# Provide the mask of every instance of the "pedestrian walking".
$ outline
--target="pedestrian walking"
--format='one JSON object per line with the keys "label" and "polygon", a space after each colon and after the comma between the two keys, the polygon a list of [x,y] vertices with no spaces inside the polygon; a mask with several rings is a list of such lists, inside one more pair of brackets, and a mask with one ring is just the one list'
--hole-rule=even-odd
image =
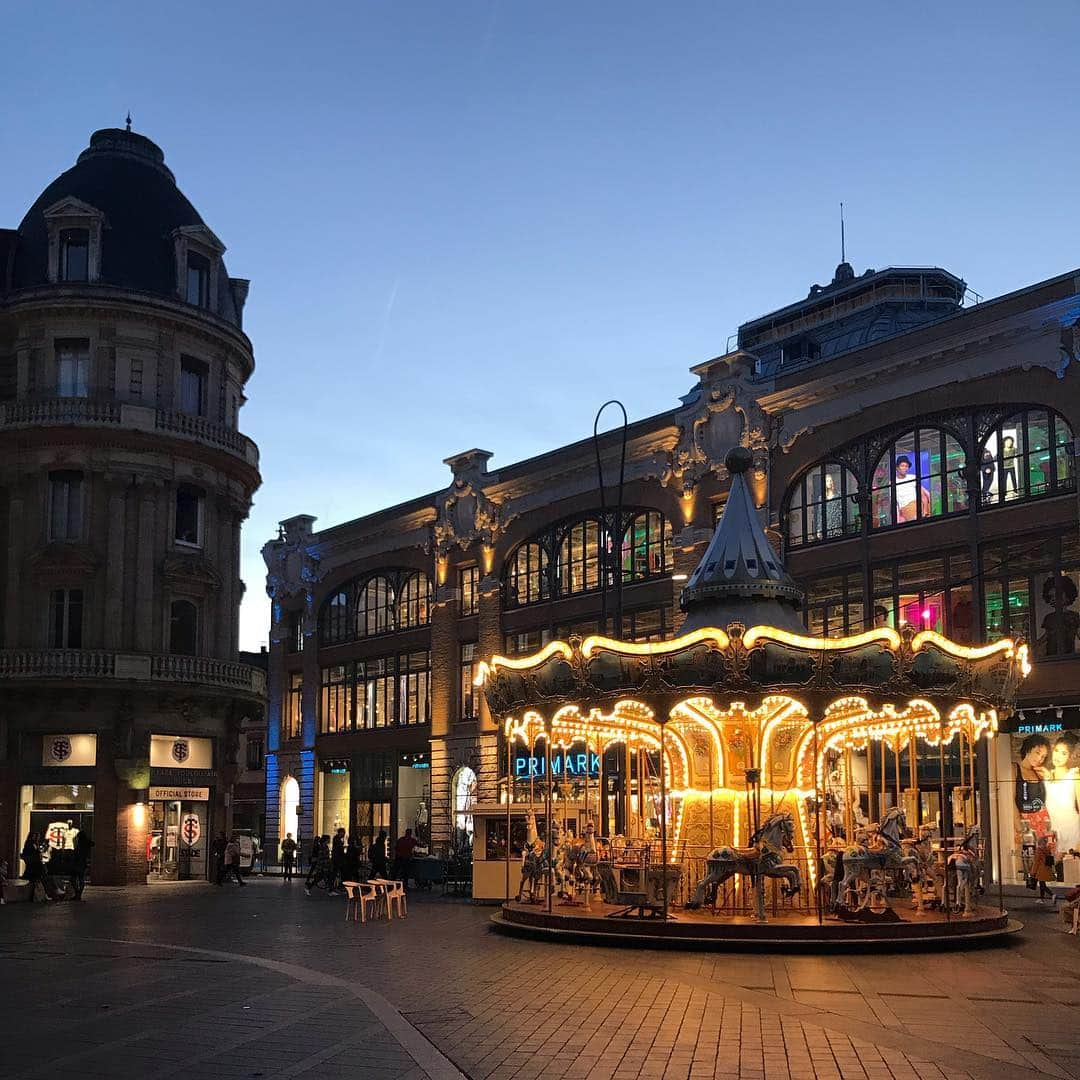
{"label": "pedestrian walking", "polygon": [[8,881],[8,863],[4,860],[0,858],[0,906],[6,904],[6,899],[4,893],[5,887]]}
{"label": "pedestrian walking", "polygon": [[297,848],[297,843],[293,838],[291,833],[287,833],[286,837],[281,844],[281,860],[284,881],[292,881],[294,873],[294,866]]}
{"label": "pedestrian walking", "polygon": [[1032,875],[1038,886],[1038,892],[1037,905],[1043,905],[1045,898],[1049,898],[1052,908],[1056,903],[1056,898],[1054,894],[1047,886],[1047,882],[1056,880],[1056,865],[1054,851],[1055,836],[1051,833],[1038,838]]}
{"label": "pedestrian walking", "polygon": [[396,841],[393,874],[395,880],[401,880],[407,887],[409,867],[415,849],[418,845],[418,841],[413,836],[412,829],[410,828]]}
{"label": "pedestrian walking", "polygon": [[217,885],[222,885],[225,877],[225,854],[228,842],[224,832],[220,832],[211,846],[211,851],[214,861],[214,880]]}
{"label": "pedestrian walking", "polygon": [[331,863],[332,877],[330,883],[330,889],[331,893],[337,892],[341,883],[344,879],[346,840],[345,828],[338,828],[333,837],[331,852]]}
{"label": "pedestrian walking", "polygon": [[84,889],[94,841],[90,837],[84,828],[80,828],[76,836],[73,847],[72,880],[75,900],[81,900]]}
{"label": "pedestrian walking", "polygon": [[362,846],[358,837],[354,833],[350,837],[345,853],[342,881],[357,882],[360,878],[360,866],[363,856]]}
{"label": "pedestrian walking", "polygon": [[240,870],[240,847],[235,838],[228,841],[224,854],[224,870],[222,880],[219,885],[232,874],[238,883],[242,888],[245,884]]}
{"label": "pedestrian walking", "polygon": [[44,866],[41,849],[41,835],[36,832],[30,832],[24,844],[20,856],[24,864],[24,876],[30,887],[28,900],[32,903],[35,899],[37,886],[41,883],[45,899],[48,899],[48,891],[45,883]]}
{"label": "pedestrian walking", "polygon": [[387,832],[383,829],[370,846],[368,852],[368,859],[371,868],[370,873],[373,878],[386,878],[388,872],[387,861]]}

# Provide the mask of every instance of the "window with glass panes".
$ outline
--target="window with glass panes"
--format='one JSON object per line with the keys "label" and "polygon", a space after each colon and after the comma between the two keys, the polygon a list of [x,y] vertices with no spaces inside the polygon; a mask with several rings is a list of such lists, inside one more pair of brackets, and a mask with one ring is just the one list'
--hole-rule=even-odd
{"label": "window with glass panes", "polygon": [[88,280],[89,260],[89,230],[77,229],[61,229],[59,236],[59,280],[67,282],[84,282]]}
{"label": "window with glass panes", "polygon": [[980,498],[983,506],[992,506],[1027,498],[1074,490],[1075,484],[1072,431],[1067,423],[1052,410],[1032,408],[1012,414],[997,423],[984,442],[980,454]]}
{"label": "window with glass panes", "polygon": [[355,680],[354,675],[354,664],[339,664],[325,667],[321,669],[321,688],[319,718],[319,729],[322,734],[333,734],[355,728],[354,711]]}
{"label": "window with glass panes", "polygon": [[671,616],[669,608],[657,608],[623,612],[623,636],[626,640],[638,642],[654,642],[664,640],[669,636],[671,625]]}
{"label": "window with glass panes", "polygon": [[263,740],[256,738],[248,737],[246,741],[246,766],[249,771],[261,770],[263,766],[264,751]]}
{"label": "window with glass panes", "polygon": [[87,397],[89,382],[89,339],[64,339],[55,341],[55,351],[57,374],[57,396],[62,397]]}
{"label": "window with glass panes", "polygon": [[296,654],[303,650],[303,612],[290,612],[288,618],[288,634],[286,642],[287,652]]}
{"label": "window with glass panes", "polygon": [[631,582],[670,573],[673,569],[671,525],[658,511],[646,511],[634,515],[630,520],[623,537],[621,555],[623,582]]}
{"label": "window with glass panes", "polygon": [[788,546],[793,547],[858,534],[860,526],[858,499],[858,483],[854,473],[840,464],[827,462],[815,466],[801,476],[789,493],[786,520]]}
{"label": "window with glass panes", "polygon": [[978,631],[975,602],[975,585],[970,557],[965,551],[958,550],[931,557],[903,558],[872,567],[874,625],[881,623],[898,630],[908,625],[918,630],[932,630],[964,643],[974,643]]}
{"label": "window with glass panes", "polygon": [[197,252],[188,252],[187,259],[186,298],[188,303],[204,308],[210,308],[210,260]]}
{"label": "window with glass panes", "polygon": [[505,651],[507,656],[512,657],[526,655],[539,651],[549,640],[549,631],[545,628],[521,631],[505,634]]}
{"label": "window with glass panes", "polygon": [[394,626],[394,600],[390,583],[386,577],[379,575],[370,579],[361,588],[358,594],[356,608],[356,634],[361,637],[381,634],[392,630]]}
{"label": "window with glass panes", "polygon": [[301,737],[302,731],[302,713],[303,679],[301,673],[294,672],[289,674],[285,699],[283,703],[283,727],[286,739],[293,739]]}
{"label": "window with glass panes", "polygon": [[429,621],[429,614],[431,595],[430,581],[426,575],[418,573],[407,578],[401,588],[397,608],[397,629],[403,629],[426,625]]}
{"label": "window with glass panes", "polygon": [[862,574],[856,570],[847,570],[814,579],[806,583],[805,590],[804,618],[810,635],[817,637],[837,637],[860,633],[864,630],[864,599]]}
{"label": "window with glass panes", "polygon": [[54,542],[81,540],[82,532],[83,502],[83,478],[82,473],[63,471],[49,473],[49,539]]}
{"label": "window with glass panes", "polygon": [[207,416],[208,384],[208,369],[206,364],[198,360],[186,356],[181,358],[180,373],[180,410],[190,415],[203,417]]}
{"label": "window with glass panes", "polygon": [[82,631],[83,591],[79,589],[58,589],[52,591],[50,595],[49,630],[49,647],[56,649],[82,649]]}
{"label": "window with glass panes", "polygon": [[472,719],[478,715],[478,689],[473,685],[476,673],[477,644],[472,642],[461,644],[460,650],[459,702],[460,712],[460,719],[465,720]]}
{"label": "window with glass panes", "polygon": [[477,614],[479,606],[479,585],[480,573],[478,565],[459,569],[458,574],[460,605],[460,616],[468,616]]}
{"label": "window with glass panes", "polygon": [[330,596],[324,603],[320,616],[319,625],[320,640],[324,644],[337,644],[345,641],[349,638],[348,599],[346,591],[338,591]]}
{"label": "window with glass panes", "polygon": [[606,535],[598,520],[588,519],[574,524],[566,530],[558,549],[557,578],[561,594],[565,596],[597,589],[600,584],[601,545],[606,542]]}
{"label": "window with glass panes", "polygon": [[192,656],[197,655],[199,630],[198,621],[198,606],[191,600],[174,600],[170,606],[170,639],[169,651],[174,654]]}
{"label": "window with glass panes", "polygon": [[358,684],[362,686],[362,709],[357,705],[357,726],[370,729],[387,727],[394,723],[396,718],[396,667],[393,656],[366,660],[357,664]]}
{"label": "window with glass panes", "polygon": [[539,542],[529,542],[520,546],[513,555],[508,569],[506,588],[506,601],[509,606],[519,606],[533,603],[549,598],[549,564],[546,551]]}
{"label": "window with glass panes", "polygon": [[1071,532],[986,545],[981,552],[986,640],[991,641],[1004,636],[1026,638],[1032,645],[1034,656],[1039,659],[1054,659],[1076,655],[1080,621],[1077,598],[1080,587],[1080,539]]}
{"label": "window with glass panes", "polygon": [[918,428],[896,438],[874,467],[871,491],[871,526],[877,528],[907,523],[966,510],[968,505],[967,485],[964,474],[966,458],[963,448],[954,436],[935,428]]}
{"label": "window with glass panes", "polygon": [[429,717],[430,654],[427,650],[404,653],[398,657],[399,679],[399,708],[398,723],[405,725],[428,723]]}

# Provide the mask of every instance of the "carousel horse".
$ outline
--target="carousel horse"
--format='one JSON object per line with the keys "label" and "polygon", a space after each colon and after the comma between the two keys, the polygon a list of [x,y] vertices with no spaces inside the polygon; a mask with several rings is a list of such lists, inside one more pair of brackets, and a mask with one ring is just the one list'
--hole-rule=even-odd
{"label": "carousel horse", "polygon": [[[840,903],[850,911],[861,911],[870,905],[876,894],[881,903],[885,904],[885,886],[883,880],[886,872],[899,869],[907,873],[909,880],[914,881],[919,873],[917,857],[905,853],[901,841],[906,829],[906,820],[902,807],[892,807],[886,814],[872,837],[862,828],[857,833],[855,843],[844,850],[844,876],[840,884]],[[857,904],[852,904],[848,898],[861,896]]]}
{"label": "carousel horse", "polygon": [[948,856],[948,867],[955,872],[955,905],[965,915],[971,915],[973,911],[972,900],[975,893],[979,890],[981,865],[979,856],[980,834],[979,825],[974,825],[966,833],[959,848]]}
{"label": "carousel horse", "polygon": [[550,860],[550,852],[546,845],[540,840],[534,815],[531,811],[526,817],[526,844],[522,853],[521,873],[517,901],[521,902],[528,885],[528,903],[536,902],[539,885],[545,878]]}
{"label": "carousel horse", "polygon": [[786,898],[796,895],[801,889],[801,879],[798,867],[784,861],[785,853],[794,851],[794,819],[789,811],[780,811],[772,814],[750,838],[750,847],[740,848],[724,845],[712,851],[706,858],[708,873],[699,883],[693,897],[685,906],[689,909],[699,909],[707,897],[712,904],[720,887],[737,874],[749,877],[753,884],[756,896],[756,919],[765,922],[764,878],[783,878],[782,895]]}
{"label": "carousel horse", "polygon": [[918,837],[902,841],[916,861],[918,870],[912,881],[913,909],[919,911],[928,909],[932,902],[940,899],[944,891],[944,869],[939,855],[933,851],[934,828],[924,825],[920,827]]}
{"label": "carousel horse", "polygon": [[570,832],[559,848],[556,863],[556,876],[560,896],[571,902],[575,902],[578,886],[583,888],[586,908],[591,907],[591,896],[597,880],[595,869],[598,862],[598,848],[595,836],[595,826],[589,821],[584,827],[582,837],[578,840]]}

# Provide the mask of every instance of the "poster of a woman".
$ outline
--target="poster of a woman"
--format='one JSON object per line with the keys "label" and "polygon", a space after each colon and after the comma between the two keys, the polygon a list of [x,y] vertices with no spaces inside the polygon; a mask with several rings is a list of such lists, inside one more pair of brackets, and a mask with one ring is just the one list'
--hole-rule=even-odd
{"label": "poster of a woman", "polygon": [[1044,836],[1050,831],[1050,815],[1046,808],[1046,781],[1048,773],[1047,764],[1051,749],[1049,741],[1043,735],[1033,734],[1023,738],[1018,751],[1019,761],[1014,764],[1015,774],[1015,803],[1021,819],[1018,825],[1020,832],[1027,825],[1038,839]]}
{"label": "poster of a woman", "polygon": [[1071,734],[1063,733],[1056,738],[1053,744],[1044,783],[1045,797],[1044,802],[1050,821],[1050,828],[1057,834],[1059,859],[1072,850],[1080,851],[1080,769],[1076,762],[1078,740]]}

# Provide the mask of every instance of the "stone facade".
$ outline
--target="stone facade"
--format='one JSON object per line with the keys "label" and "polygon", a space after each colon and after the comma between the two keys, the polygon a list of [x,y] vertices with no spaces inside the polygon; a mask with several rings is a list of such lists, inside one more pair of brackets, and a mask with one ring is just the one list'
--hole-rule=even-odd
{"label": "stone facade", "polygon": [[[0,621],[0,853],[13,867],[29,820],[39,824],[39,803],[60,820],[69,815],[56,791],[66,785],[81,789],[73,813],[94,836],[93,880],[117,884],[145,883],[155,817],[149,789],[167,784],[209,790],[197,809],[203,862],[211,831],[231,828],[229,803],[240,770],[241,728],[263,722],[265,673],[238,661],[239,533],[259,481],[257,447],[238,430],[239,409],[255,361],[239,318],[247,283],[227,278],[218,242],[179,191],[158,147],[131,131],[96,132],[78,164],[47,188],[17,230],[0,230],[0,573],[5,589]],[[211,761],[199,770],[150,768],[152,735],[211,740]],[[96,756],[78,765],[43,765],[43,737],[96,735]]]}

